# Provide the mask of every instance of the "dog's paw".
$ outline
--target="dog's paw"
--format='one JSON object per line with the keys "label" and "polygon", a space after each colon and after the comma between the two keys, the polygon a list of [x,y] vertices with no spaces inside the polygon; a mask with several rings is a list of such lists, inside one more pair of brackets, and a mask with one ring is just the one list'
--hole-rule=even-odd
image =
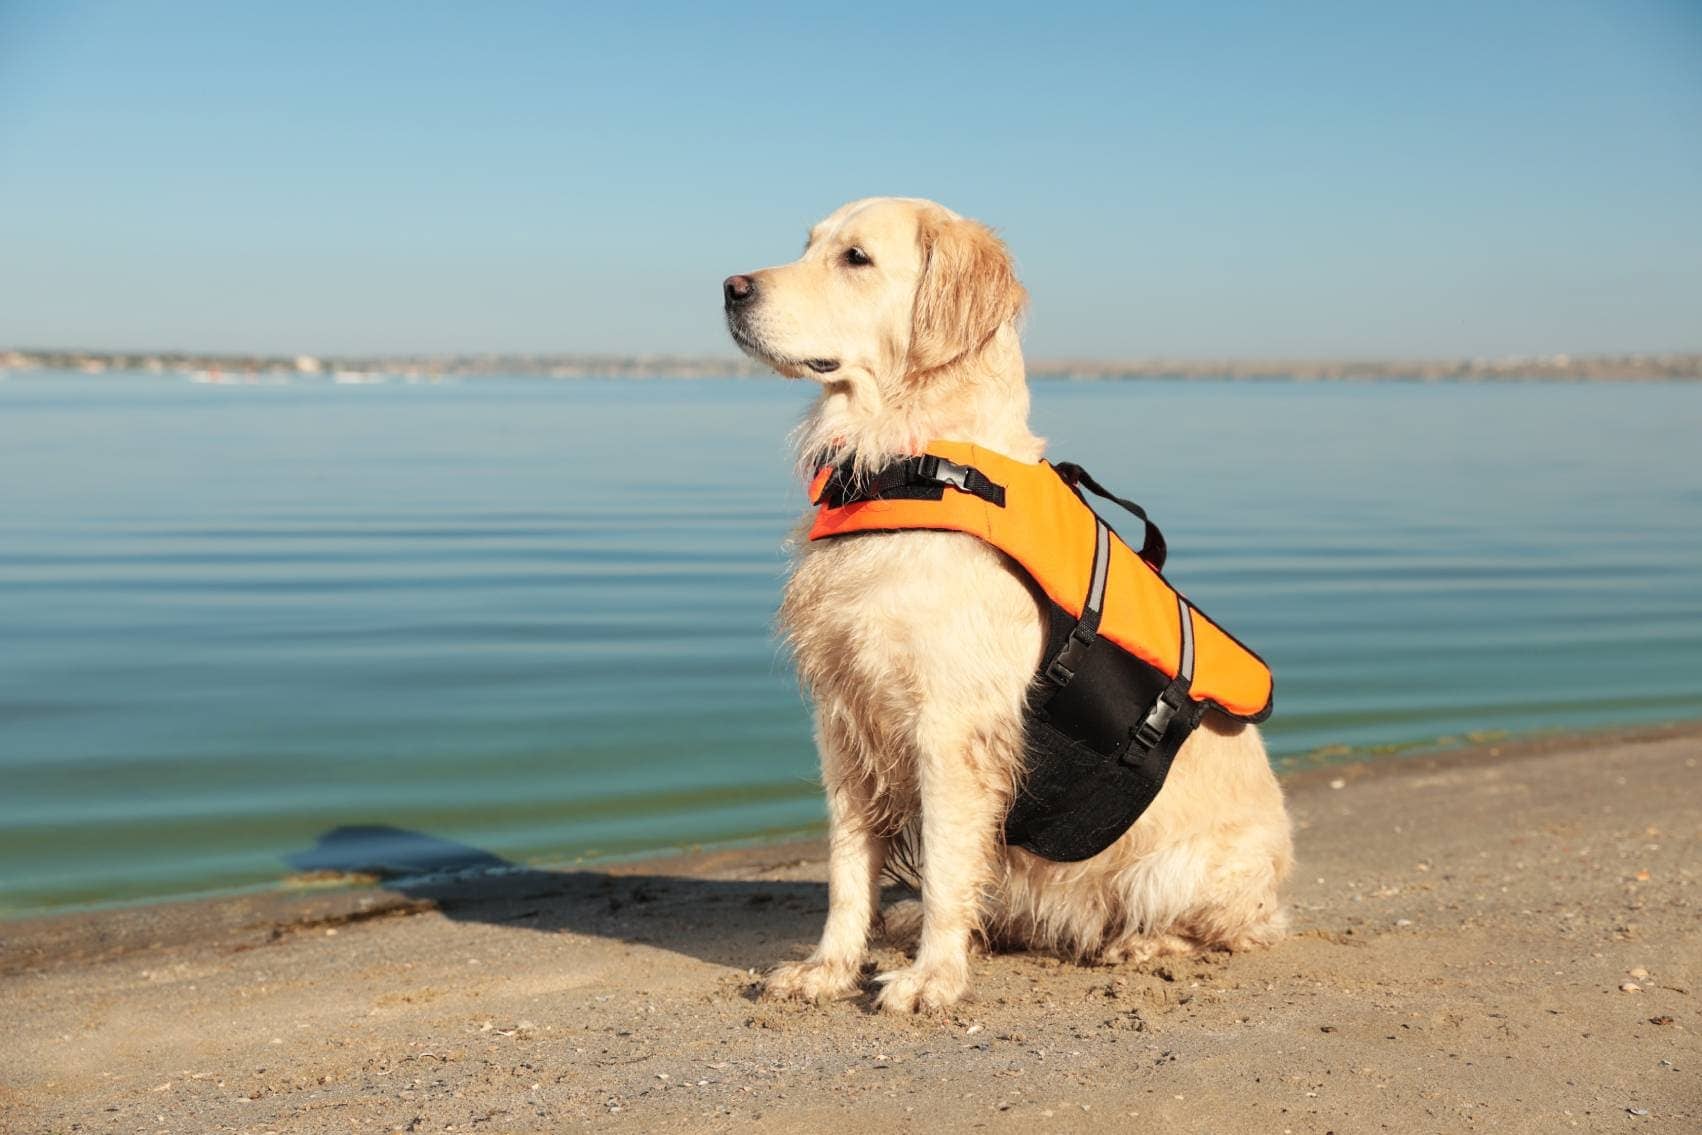
{"label": "dog's paw", "polygon": [[779,965],[767,974],[763,981],[762,992],[765,998],[780,1000],[796,1000],[819,1003],[849,996],[857,991],[859,972],[857,967],[813,960]]}
{"label": "dog's paw", "polygon": [[1182,955],[1194,952],[1196,948],[1194,944],[1178,936],[1169,934],[1151,935],[1134,934],[1126,936],[1104,947],[1098,954],[1097,963],[1104,965],[1119,965],[1126,964],[1141,965],[1162,957]]}
{"label": "dog's paw", "polygon": [[917,965],[879,975],[875,981],[883,987],[876,1000],[876,1008],[885,1013],[904,1014],[942,1010],[955,1004],[963,998],[969,988],[967,971],[960,968],[933,967],[925,969]]}

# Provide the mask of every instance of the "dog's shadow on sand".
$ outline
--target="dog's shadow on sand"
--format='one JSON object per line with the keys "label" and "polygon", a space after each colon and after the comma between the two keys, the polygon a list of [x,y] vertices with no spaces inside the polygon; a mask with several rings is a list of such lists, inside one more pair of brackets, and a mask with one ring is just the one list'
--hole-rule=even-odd
{"label": "dog's shadow on sand", "polygon": [[799,948],[812,942],[828,905],[825,883],[760,877],[798,866],[799,860],[777,849],[773,862],[749,864],[743,870],[757,878],[726,880],[619,870],[545,870],[520,865],[485,850],[419,832],[381,825],[342,826],[321,834],[313,847],[285,858],[298,872],[373,876],[385,890],[435,909],[449,919],[554,933],[588,935],[663,948],[715,964],[740,968],[761,967],[799,955]]}

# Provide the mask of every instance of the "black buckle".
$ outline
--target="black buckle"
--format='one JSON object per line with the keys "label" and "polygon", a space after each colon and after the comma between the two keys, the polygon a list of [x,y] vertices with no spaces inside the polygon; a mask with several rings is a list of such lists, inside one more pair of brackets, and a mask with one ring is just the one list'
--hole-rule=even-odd
{"label": "black buckle", "polygon": [[921,458],[917,472],[923,480],[938,483],[951,485],[965,492],[972,492],[969,481],[971,471],[968,467],[932,454],[927,454]]}
{"label": "black buckle", "polygon": [[1169,700],[1171,690],[1167,689],[1158,698],[1151,709],[1134,732],[1130,748],[1131,755],[1138,749],[1142,755],[1154,749],[1162,741],[1169,725],[1182,706]]}
{"label": "black buckle", "polygon": [[1096,635],[1084,632],[1079,623],[1071,631],[1064,645],[1046,668],[1046,677],[1060,687],[1066,685],[1072,680],[1085,660],[1085,656],[1096,640]]}

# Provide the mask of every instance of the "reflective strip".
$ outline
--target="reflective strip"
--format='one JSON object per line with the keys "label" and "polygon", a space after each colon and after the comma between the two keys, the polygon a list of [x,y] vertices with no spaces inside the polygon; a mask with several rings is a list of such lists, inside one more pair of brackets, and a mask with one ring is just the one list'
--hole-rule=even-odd
{"label": "reflective strip", "polygon": [[1085,609],[1097,612],[1102,610],[1107,581],[1110,550],[1110,531],[1104,520],[1098,520],[1096,530],[1096,540],[1091,583]]}
{"label": "reflective strip", "polygon": [[1097,522],[1095,552],[1090,587],[1077,623],[1044,671],[1048,679],[1060,687],[1067,685],[1084,662],[1087,654],[1096,641],[1106,589],[1110,554],[1110,530],[1103,520]]}
{"label": "reflective strip", "polygon": [[1185,598],[1177,595],[1181,632],[1181,650],[1177,678],[1191,682],[1195,659],[1193,610]]}

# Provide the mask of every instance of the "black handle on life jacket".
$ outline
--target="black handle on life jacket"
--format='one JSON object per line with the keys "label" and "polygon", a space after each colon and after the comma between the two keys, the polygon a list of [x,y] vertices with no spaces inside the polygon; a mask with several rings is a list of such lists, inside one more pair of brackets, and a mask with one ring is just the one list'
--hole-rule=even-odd
{"label": "black handle on life jacket", "polygon": [[1161,531],[1151,520],[1144,509],[1138,504],[1109,492],[1080,465],[1070,462],[1059,462],[1052,467],[1072,487],[1079,485],[1123,507],[1143,522],[1145,531],[1142,547],[1139,552],[1140,558],[1146,562],[1156,571],[1162,571],[1167,555],[1167,544]]}

